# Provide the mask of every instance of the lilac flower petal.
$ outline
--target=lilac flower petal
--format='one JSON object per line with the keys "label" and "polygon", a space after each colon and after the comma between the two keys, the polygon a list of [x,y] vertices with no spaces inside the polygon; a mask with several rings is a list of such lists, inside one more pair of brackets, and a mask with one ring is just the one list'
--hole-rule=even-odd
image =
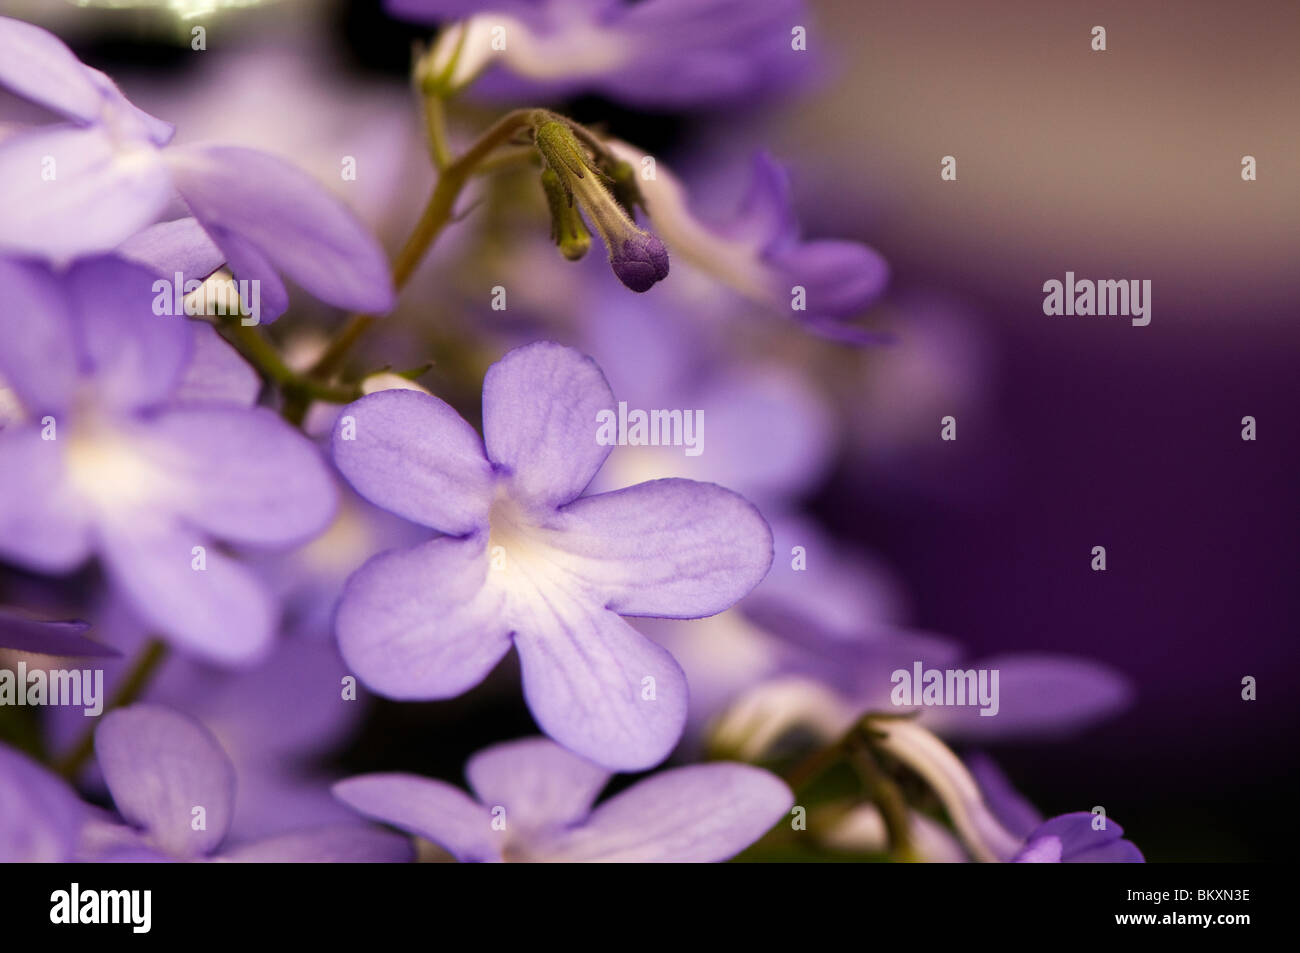
{"label": "lilac flower petal", "polygon": [[[101,552],[111,577],[128,597],[139,616],[168,635],[172,642],[215,663],[228,665],[252,662],[269,650],[278,612],[268,592],[247,567],[221,552],[201,533],[144,513],[134,513],[100,527]],[[194,568],[199,557],[194,547],[203,547],[201,570]]]}
{"label": "lilac flower petal", "polygon": [[493,831],[490,811],[457,788],[442,782],[407,774],[392,773],[357,776],[334,784],[333,791],[338,798],[365,816],[391,825],[442,846],[462,862],[501,861],[504,841],[503,832]]}
{"label": "lilac flower petal", "polygon": [[[83,255],[106,253],[157,218],[173,195],[165,166],[152,146],[124,153],[105,127],[56,126],[26,130],[0,141],[0,180],[10,184],[4,216],[0,217],[0,249],[23,255],[35,255],[61,263]],[[53,178],[42,177],[52,159]]]}
{"label": "lilac flower petal", "polygon": [[116,657],[122,654],[109,645],[86,638],[82,634],[91,628],[88,623],[75,620],[45,621],[33,619],[9,609],[0,607],[0,648],[12,649],[36,654],[75,657]]}
{"label": "lilac flower petal", "polygon": [[479,801],[487,806],[504,806],[509,824],[517,828],[534,829],[547,824],[566,825],[580,820],[588,814],[592,804],[610,778],[610,773],[545,738],[531,738],[496,745],[473,755],[466,768],[467,778]]}
{"label": "lilac flower petal", "polygon": [[754,154],[750,184],[735,218],[727,224],[724,230],[727,237],[735,241],[749,241],[762,248],[779,246],[797,237],[798,222],[794,212],[794,198],[788,169],[764,149]]}
{"label": "lilac flower petal", "polygon": [[262,384],[257,373],[232,346],[226,343],[211,325],[195,322],[193,332],[193,354],[173,395],[174,400],[181,402],[215,402],[250,407],[256,403]]}
{"label": "lilac flower petal", "polygon": [[117,863],[176,862],[177,858],[154,847],[147,833],[121,821],[116,813],[91,806],[77,842],[75,861],[85,863]]}
{"label": "lilac flower petal", "polygon": [[336,425],[332,444],[335,463],[355,489],[376,505],[425,526],[458,536],[469,533],[487,524],[492,483],[491,472],[478,435],[451,407],[437,398],[411,390],[387,390],[366,396],[344,408]]}
{"label": "lilac flower petal", "polygon": [[548,587],[539,599],[523,600],[511,610],[515,626],[515,643],[520,656],[525,697],[536,720],[545,733],[583,757],[613,770],[640,771],[661,762],[677,743],[684,727],[687,708],[687,688],[684,674],[671,655],[639,633],[618,616],[558,587]]}
{"label": "lilac flower petal", "polygon": [[105,100],[105,109],[99,120],[112,131],[120,142],[129,139],[141,142],[146,140],[157,146],[166,146],[174,138],[176,129],[174,125],[143,110],[130,101],[110,77],[98,70],[87,67],[87,72]]}
{"label": "lilac flower petal", "polygon": [[124,410],[144,408],[162,401],[175,390],[193,351],[192,325],[182,316],[158,316],[152,312],[154,274],[139,265],[113,258],[96,258],[77,263],[64,278],[69,291],[83,355],[95,377],[96,399],[105,405]]}
{"label": "lilac flower petal", "polygon": [[71,859],[76,848],[78,835],[87,815],[86,808],[71,787],[20,752],[0,743],[0,863],[38,863],[63,862]]}
{"label": "lilac flower petal", "polygon": [[386,256],[376,241],[347,208],[306,174],[270,154],[237,147],[209,146],[173,148],[167,154],[179,192],[206,229],[223,228],[245,239],[311,294],[336,306],[373,313],[390,311],[395,295]]}
{"label": "lilac flower petal", "polygon": [[652,776],[597,807],[585,824],[556,839],[546,859],[597,862],[719,862],[730,858],[755,842],[788,812],[795,799],[787,786],[772,773],[743,764],[715,763],[678,768]]}
{"label": "lilac flower petal", "polygon": [[116,248],[116,254],[145,267],[170,280],[179,272],[185,281],[206,279],[219,269],[225,261],[225,255],[193,217],[186,217],[152,225],[133,235]]}
{"label": "lilac flower petal", "polygon": [[317,448],[270,410],[216,406],[194,406],[166,410],[150,419],[147,428],[151,450],[178,492],[173,511],[200,528],[224,540],[261,545],[299,543],[319,533],[330,524],[337,506],[337,489]]}
{"label": "lilac flower petal", "polygon": [[0,338],[5,342],[0,351],[0,375],[32,416],[63,410],[71,398],[78,372],[73,323],[66,296],[52,272],[41,265],[0,258],[0,288],[4,288],[4,305],[0,309]]}
{"label": "lilac flower petal", "polygon": [[89,514],[65,481],[63,449],[59,440],[42,440],[43,424],[4,428],[0,433],[0,557],[41,572],[60,573],[68,571],[83,563],[91,551]]}
{"label": "lilac flower petal", "polygon": [[[104,714],[95,736],[97,760],[118,811],[130,822],[147,830],[154,842],[175,856],[195,857],[210,853],[220,844],[229,827],[234,801],[236,780],[233,767],[212,734],[195,720],[158,705],[139,704]],[[197,807],[202,808],[206,829],[196,830]]]}
{"label": "lilac flower petal", "polygon": [[346,663],[366,685],[388,697],[429,699],[455,697],[482,681],[510,648],[509,629],[503,618],[504,593],[486,583],[489,566],[482,536],[465,539],[442,537],[408,549],[382,554],[371,559],[348,580],[338,607],[336,625],[340,648]]}
{"label": "lilac flower petal", "polygon": [[96,119],[103,104],[100,94],[87,69],[63,42],[42,28],[17,19],[0,16],[0,84],[19,96],[40,104],[68,118],[90,123]]}
{"label": "lilac flower petal", "polygon": [[[211,238],[219,247],[234,278],[238,281],[254,281],[259,290],[257,320],[262,323],[271,323],[286,312],[289,306],[289,293],[271,260],[256,246],[243,238],[234,230],[213,225],[207,225]],[[251,311],[254,303],[248,300],[245,304],[245,309]]]}
{"label": "lilac flower petal", "polygon": [[1028,836],[1026,846],[1013,860],[1021,862],[1143,862],[1142,853],[1131,843],[1123,839],[1123,828],[1108,817],[1103,830],[1094,826],[1098,819],[1091,812],[1075,812],[1051,818],[1038,827]]}
{"label": "lilac flower petal", "polygon": [[407,863],[414,858],[414,850],[408,838],[354,824],[325,827],[272,837],[226,851],[216,859],[223,862],[248,863]]}
{"label": "lilac flower petal", "polygon": [[1065,862],[1078,863],[1145,863],[1145,858],[1140,849],[1129,840],[1118,840],[1110,843],[1082,850],[1071,857],[1065,859]]}
{"label": "lilac flower petal", "polygon": [[581,559],[577,570],[607,607],[621,615],[696,618],[723,612],[759,584],[773,562],[772,534],[759,512],[740,496],[715,485],[670,478],[640,484],[621,490],[582,498],[566,506],[552,524],[561,530],[553,542]]}
{"label": "lilac flower petal", "polygon": [[598,414],[602,411],[614,412],[614,396],[597,364],[574,349],[548,342],[538,342],[511,351],[486,372],[483,390],[483,424],[487,456],[495,465],[509,470],[514,486],[526,499],[557,506],[575,499],[591,481],[612,448],[597,442]]}
{"label": "lilac flower petal", "polygon": [[806,315],[837,319],[853,317],[863,312],[883,294],[889,280],[889,267],[881,255],[866,245],[854,241],[820,240],[793,244],[766,254],[769,264],[778,271],[778,286],[774,292],[788,296],[793,285],[803,286],[806,292]]}
{"label": "lilac flower petal", "polygon": [[976,741],[1028,737],[1058,737],[1117,713],[1131,703],[1133,693],[1129,681],[1113,668],[1087,659],[1050,655],[1019,654],[975,660],[965,667],[999,671],[999,709],[997,715],[981,716],[979,707],[926,708],[920,720],[926,727],[944,736]]}

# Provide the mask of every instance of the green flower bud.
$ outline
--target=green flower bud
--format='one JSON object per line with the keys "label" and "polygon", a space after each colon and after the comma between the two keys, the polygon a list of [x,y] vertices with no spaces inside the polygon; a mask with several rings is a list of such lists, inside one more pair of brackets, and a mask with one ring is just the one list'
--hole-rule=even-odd
{"label": "green flower bud", "polygon": [[576,261],[585,256],[591,245],[591,235],[574,202],[572,193],[565,189],[559,175],[548,165],[541,173],[541,182],[547,199],[552,221],[552,238],[566,259]]}

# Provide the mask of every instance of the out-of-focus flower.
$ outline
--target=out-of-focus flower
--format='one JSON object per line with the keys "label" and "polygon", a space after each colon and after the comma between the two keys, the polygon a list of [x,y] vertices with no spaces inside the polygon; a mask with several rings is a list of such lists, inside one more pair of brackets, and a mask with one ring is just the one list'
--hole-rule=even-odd
{"label": "out-of-focus flower", "polygon": [[668,109],[751,104],[768,95],[786,91],[808,75],[813,61],[791,41],[794,28],[809,26],[801,0],[651,0],[635,4],[612,0],[387,0],[387,10],[395,16],[420,22],[460,20],[442,32],[423,69],[429,80],[453,91],[477,80],[475,92],[498,98],[553,100],[578,93],[596,93],[637,106]]}
{"label": "out-of-focus flower", "polygon": [[834,453],[837,422],[828,402],[804,376],[773,359],[736,355],[724,330],[702,326],[697,313],[622,293],[607,282],[580,300],[582,349],[596,358],[617,394],[631,408],[672,408],[699,421],[693,448],[661,441],[661,445],[619,445],[597,476],[597,488],[610,489],[652,479],[680,477],[718,483],[744,495],[768,515],[784,510],[800,496],[812,490],[828,470]]}
{"label": "out-of-focus flower", "polygon": [[447,534],[420,546],[374,557],[349,580],[338,608],[337,632],[346,662],[374,691],[396,698],[444,698],[459,695],[482,680],[514,643],[520,654],[525,696],[542,729],[569,748],[612,769],[638,770],[662,761],[681,734],[687,707],[685,679],[672,656],[628,625],[620,616],[703,617],[726,609],[759,583],[771,561],[771,533],[756,509],[721,486],[665,479],[580,499],[611,449],[599,436],[601,417],[614,414],[615,400],[597,365],[572,349],[541,342],[512,351],[487,371],[483,391],[483,440],[444,402],[414,391],[388,390],[368,396],[345,408],[334,433],[334,461],[359,493],[385,509]]}
{"label": "out-of-focus flower", "polygon": [[1140,850],[1131,842],[1123,838],[1123,829],[1113,821],[1087,812],[1076,812],[1051,818],[1029,834],[1023,847],[1011,860],[1018,863],[1143,863],[1144,858]]}
{"label": "out-of-focus flower", "polygon": [[[351,817],[330,795],[327,779],[314,770],[312,760],[342,743],[363,717],[369,699],[365,692],[344,682],[346,671],[331,640],[323,640],[319,631],[301,631],[301,617],[290,622],[270,655],[252,667],[222,670],[175,654],[163,660],[141,697],[141,701],[165,706],[202,723],[219,742],[239,776],[239,791],[230,825],[230,837],[240,840],[270,836],[310,825],[345,822]],[[95,612],[98,633],[129,657],[137,656],[147,643],[148,632],[121,599],[108,598]],[[64,706],[46,711],[46,749],[57,752],[71,750],[86,728],[80,709]],[[112,696],[128,673],[127,664],[104,665],[105,694]],[[103,784],[92,762],[77,780],[83,792],[102,790]],[[333,604],[328,598],[322,614]]]}
{"label": "out-of-focus flower", "polygon": [[650,157],[632,145],[610,141],[609,150],[632,167],[655,229],[675,258],[708,275],[775,314],[792,317],[812,332],[848,344],[881,343],[892,339],[849,323],[879,299],[888,284],[889,266],[877,252],[863,243],[838,240],[807,240],[801,239],[787,172],[770,156],[761,152],[755,157],[752,183],[738,213],[728,224],[707,225],[695,215],[685,188],[661,162],[655,163],[653,177],[645,174]]}
{"label": "out-of-focus flower", "polygon": [[247,662],[267,650],[274,630],[277,607],[254,574],[212,544],[212,538],[254,546],[283,546],[304,541],[327,527],[336,506],[335,484],[317,449],[270,411],[210,397],[214,394],[243,391],[246,382],[221,355],[224,345],[185,319],[151,314],[152,273],[116,259],[86,259],[58,277],[43,266],[0,260],[0,279],[9,299],[0,313],[0,372],[21,400],[26,420],[0,430],[0,557],[46,574],[68,572],[97,552],[112,579],[142,617],[179,646],[219,663]]}
{"label": "out-of-focus flower", "polygon": [[90,627],[88,623],[75,620],[37,620],[12,609],[0,606],[0,649],[54,656],[87,657],[116,657],[119,653],[113,647],[82,636]]}
{"label": "out-of-focus flower", "polygon": [[88,812],[78,795],[63,781],[16,750],[0,743],[0,863],[31,862],[66,862],[75,856],[79,835]]}
{"label": "out-of-focus flower", "polygon": [[726,860],[757,840],[790,809],[794,798],[784,782],[768,772],[743,764],[717,763],[674,768],[648,778],[592,809],[592,805],[611,774],[547,740],[538,738],[499,744],[478,753],[467,764],[466,773],[474,798],[443,782],[405,774],[369,774],[335,784],[336,795],[361,813],[437,843],[463,862],[714,862]]}
{"label": "out-of-focus flower", "polygon": [[388,833],[350,825],[311,829],[221,849],[227,838],[235,803],[236,779],[234,767],[210,732],[194,720],[161,706],[139,704],[105,714],[95,735],[95,748],[100,768],[115,805],[126,824],[96,819],[83,830],[81,852],[86,859],[109,861],[152,860],[266,862],[406,862],[413,856],[408,842]]}
{"label": "out-of-focus flower", "polygon": [[0,251],[62,265],[78,257],[105,253],[159,218],[178,195],[216,244],[238,279],[259,281],[268,320],[285,311],[289,297],[278,273],[285,273],[315,296],[339,307],[382,313],[392,307],[394,295],[387,259],[376,241],[341,203],[305,174],[269,154],[239,147],[205,146],[168,147],[174,127],[136,108],[105,75],[84,65],[59,39],[34,25],[0,17],[0,85],[60,116],[65,121],[23,129],[0,139],[0,177],[5,215],[0,220]]}

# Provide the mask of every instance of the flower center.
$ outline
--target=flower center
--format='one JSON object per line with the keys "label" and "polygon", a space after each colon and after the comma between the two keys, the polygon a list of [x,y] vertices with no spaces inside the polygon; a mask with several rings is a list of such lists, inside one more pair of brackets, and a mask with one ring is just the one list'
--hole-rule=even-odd
{"label": "flower center", "polygon": [[156,468],[127,432],[91,411],[79,414],[69,436],[65,456],[68,478],[74,490],[101,512],[110,512],[156,500],[161,482]]}

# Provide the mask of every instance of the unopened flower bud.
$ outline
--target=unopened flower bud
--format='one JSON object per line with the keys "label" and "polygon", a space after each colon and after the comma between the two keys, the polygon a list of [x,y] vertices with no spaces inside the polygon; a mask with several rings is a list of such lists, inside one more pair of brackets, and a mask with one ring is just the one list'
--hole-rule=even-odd
{"label": "unopened flower bud", "polygon": [[548,166],[542,170],[541,179],[550,211],[552,223],[552,238],[566,259],[576,261],[585,256],[591,246],[591,235],[574,202],[572,193],[566,190],[558,174]]}
{"label": "unopened flower bud", "polygon": [[574,198],[606,246],[615,275],[631,290],[642,293],[667,276],[669,269],[668,254],[662,242],[652,234],[636,225],[627,210],[614,196],[604,182],[605,175],[597,169],[588,152],[568,125],[558,119],[541,122],[535,132],[535,142],[549,170],[553,171],[563,196],[571,204]]}

